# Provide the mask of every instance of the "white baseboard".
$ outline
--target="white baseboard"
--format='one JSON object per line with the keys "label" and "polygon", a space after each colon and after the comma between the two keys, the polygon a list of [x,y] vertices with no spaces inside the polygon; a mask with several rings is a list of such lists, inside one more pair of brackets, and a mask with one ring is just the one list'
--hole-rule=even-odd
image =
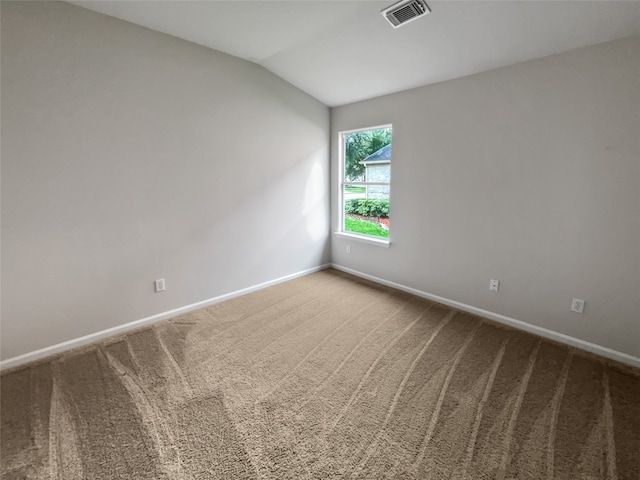
{"label": "white baseboard", "polygon": [[246,294],[325,269],[329,268],[331,264],[325,264],[295,273],[216,297],[131,322],[87,335],[1,361],[0,370],[4,370],[15,367],[81,346],[134,329],[217,303]]}
{"label": "white baseboard", "polygon": [[470,313],[543,337],[593,353],[635,367],[640,367],[640,358],[596,344],[524,322],[516,319],[465,304],[435,295],[367,274],[336,264],[331,264],[332,268],[381,284],[400,290]]}

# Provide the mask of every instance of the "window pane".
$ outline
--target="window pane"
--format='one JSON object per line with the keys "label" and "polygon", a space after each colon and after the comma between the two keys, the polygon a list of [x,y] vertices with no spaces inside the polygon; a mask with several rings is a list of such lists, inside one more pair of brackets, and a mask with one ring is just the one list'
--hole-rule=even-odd
{"label": "window pane", "polygon": [[387,238],[389,234],[389,185],[371,185],[363,186],[346,184],[344,188],[343,196],[344,200],[344,231],[373,236]]}
{"label": "window pane", "polygon": [[391,156],[391,142],[392,128],[378,129],[354,132],[344,134],[344,181],[365,181],[367,174],[368,164],[385,164],[389,165]]}

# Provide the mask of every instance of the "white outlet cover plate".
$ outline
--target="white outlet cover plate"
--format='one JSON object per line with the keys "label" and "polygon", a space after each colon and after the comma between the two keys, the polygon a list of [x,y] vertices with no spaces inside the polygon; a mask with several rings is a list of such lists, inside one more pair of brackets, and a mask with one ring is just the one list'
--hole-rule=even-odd
{"label": "white outlet cover plate", "polygon": [[571,307],[571,311],[578,313],[583,313],[585,301],[581,299],[573,298],[572,301]]}

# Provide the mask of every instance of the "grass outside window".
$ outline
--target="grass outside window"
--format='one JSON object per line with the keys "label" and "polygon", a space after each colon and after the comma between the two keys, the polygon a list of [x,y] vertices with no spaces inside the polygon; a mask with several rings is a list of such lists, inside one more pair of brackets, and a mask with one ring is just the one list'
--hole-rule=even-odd
{"label": "grass outside window", "polygon": [[346,216],[344,220],[344,230],[347,232],[357,233],[379,237],[388,238],[389,232],[378,224],[371,221]]}

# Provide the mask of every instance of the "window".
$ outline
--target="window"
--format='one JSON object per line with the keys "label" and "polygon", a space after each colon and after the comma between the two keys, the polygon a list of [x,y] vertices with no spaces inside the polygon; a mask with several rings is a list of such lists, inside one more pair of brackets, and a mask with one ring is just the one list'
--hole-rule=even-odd
{"label": "window", "polygon": [[340,197],[340,233],[371,240],[375,243],[388,245],[389,229],[389,205],[392,127],[389,125],[340,133],[340,183],[339,187]]}

